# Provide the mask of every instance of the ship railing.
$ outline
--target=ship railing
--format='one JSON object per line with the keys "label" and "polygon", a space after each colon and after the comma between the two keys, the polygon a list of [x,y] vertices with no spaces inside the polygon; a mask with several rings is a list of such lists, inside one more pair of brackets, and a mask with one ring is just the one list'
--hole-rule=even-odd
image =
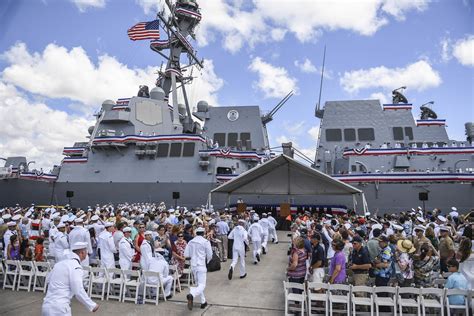
{"label": "ship railing", "polygon": [[10,167],[0,167],[0,178],[2,179],[13,178],[17,177],[17,173],[14,173],[12,168]]}

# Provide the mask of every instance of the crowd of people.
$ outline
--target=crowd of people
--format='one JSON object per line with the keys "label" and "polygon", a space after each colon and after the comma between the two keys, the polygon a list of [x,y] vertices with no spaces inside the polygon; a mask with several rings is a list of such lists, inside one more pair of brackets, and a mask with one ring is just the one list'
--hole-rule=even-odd
{"label": "crowd of people", "polygon": [[[289,262],[287,270],[287,276],[290,282],[304,283],[305,281],[338,284],[413,287],[433,287],[435,279],[446,277],[444,288],[470,289],[474,288],[474,278],[473,231],[474,219],[469,215],[461,215],[455,206],[447,212],[437,209],[426,211],[420,207],[398,214],[386,214],[382,216],[366,213],[363,217],[352,213],[335,215],[319,213],[301,212],[291,219],[292,245],[289,251]],[[461,296],[453,296],[449,297],[450,304],[462,304],[465,299]]]}
{"label": "crowd of people", "polygon": [[[228,273],[229,281],[233,278],[234,270],[238,267],[240,279],[246,278],[245,259],[246,253],[252,245],[252,258],[255,265],[259,263],[262,255],[267,253],[269,240],[278,244],[276,230],[277,220],[270,214],[263,213],[259,215],[252,210],[239,214],[228,209],[216,210],[201,208],[189,210],[185,207],[166,208],[165,204],[144,203],[130,204],[126,203],[115,206],[111,204],[83,209],[66,206],[37,207],[33,205],[26,207],[17,206],[0,209],[0,242],[2,257],[7,260],[48,261],[56,263],[49,279],[49,288],[43,306],[43,314],[52,315],[53,311],[50,307],[62,296],[66,309],[73,292],[90,311],[96,311],[98,307],[76,285],[68,284],[65,280],[68,274],[78,274],[72,267],[95,265],[112,269],[118,266],[125,271],[134,269],[137,265],[144,271],[160,272],[161,279],[154,282],[163,284],[166,298],[171,298],[171,288],[173,279],[169,272],[171,265],[181,276],[188,258],[197,286],[190,288],[190,292],[187,296],[188,308],[192,310],[194,297],[200,298],[201,308],[205,308],[207,304],[204,294],[207,271],[220,270],[220,263],[232,259]],[[52,282],[50,278],[57,278],[60,282]],[[70,290],[60,292],[66,287]]]}

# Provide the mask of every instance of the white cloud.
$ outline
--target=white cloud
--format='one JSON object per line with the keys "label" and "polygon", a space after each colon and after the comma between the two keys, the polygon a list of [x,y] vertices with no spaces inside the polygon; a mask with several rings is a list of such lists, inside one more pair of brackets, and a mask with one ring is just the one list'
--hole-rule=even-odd
{"label": "white cloud", "polygon": [[393,16],[398,20],[405,20],[405,16],[406,12],[413,10],[424,11],[427,7],[430,0],[385,0],[383,1],[382,10],[385,12]]}
{"label": "white cloud", "polygon": [[290,76],[285,68],[274,66],[264,61],[259,57],[255,57],[252,61],[249,67],[250,70],[257,73],[259,77],[258,81],[254,83],[257,88],[264,93],[265,98],[279,98],[283,97],[292,90],[296,93],[298,92],[297,83],[297,79]]}
{"label": "white cloud", "polygon": [[149,13],[155,14],[164,7],[164,1],[160,0],[135,0],[136,3],[143,8],[144,13],[148,15]]}
{"label": "white cloud", "polygon": [[69,0],[74,3],[79,10],[80,12],[84,12],[89,8],[104,8],[106,4],[106,0]]}
{"label": "white cloud", "polygon": [[340,83],[344,90],[351,93],[355,93],[362,89],[373,88],[378,88],[393,89],[402,86],[406,86],[412,89],[420,91],[430,88],[439,86],[442,81],[438,72],[425,60],[421,60],[401,68],[389,68],[382,66],[366,69],[357,70],[344,73],[340,79]]}
{"label": "white cloud", "polygon": [[[43,52],[36,52],[30,53],[24,43],[17,43],[1,56],[10,64],[2,71],[2,79],[6,82],[11,83],[28,91],[49,98],[66,98],[95,108],[107,99],[114,99],[136,95],[139,85],[145,84],[153,88],[156,78],[155,67],[149,66],[143,69],[137,68],[132,69],[120,62],[114,57],[104,54],[99,56],[96,65],[81,47],[69,49],[50,43]],[[217,92],[222,85],[222,79],[216,76],[212,61],[207,61],[204,70],[200,73],[194,72],[193,76],[198,76],[193,85],[200,87],[199,93],[195,93],[196,97],[209,98],[209,101],[217,103]]]}
{"label": "white cloud", "polygon": [[313,64],[307,57],[303,62],[301,62],[297,60],[294,63],[295,66],[299,68],[302,72],[307,73],[316,73],[317,71],[317,69]]}
{"label": "white cloud", "polygon": [[448,61],[452,58],[451,53],[452,53],[451,40],[447,37],[443,38],[442,38],[440,42],[441,50],[441,58],[443,62],[447,62]]}
{"label": "white cloud", "polygon": [[3,157],[23,155],[30,161],[35,161],[34,168],[43,168],[47,173],[54,164],[59,164],[62,156],[62,150],[64,146],[70,146],[76,141],[86,141],[87,128],[94,123],[93,121],[82,117],[71,115],[65,112],[52,109],[42,102],[35,102],[29,99],[18,91],[13,85],[4,83],[0,81],[0,133],[2,136],[0,139],[0,151]]}
{"label": "white cloud", "polygon": [[305,121],[295,122],[284,121],[283,123],[283,127],[289,134],[294,135],[300,135],[304,132],[305,126]]}
{"label": "white cloud", "polygon": [[377,93],[372,93],[369,98],[370,99],[380,100],[381,104],[386,104],[391,103],[387,97],[386,93],[380,92],[375,92]]}
{"label": "white cloud", "polygon": [[465,66],[474,66],[474,35],[471,35],[467,37],[456,42],[453,47],[453,53],[454,57],[458,60],[458,62]]}
{"label": "white cloud", "polygon": [[316,142],[319,136],[319,132],[320,128],[319,125],[317,125],[310,128],[307,133],[311,136],[311,140],[314,142]]}

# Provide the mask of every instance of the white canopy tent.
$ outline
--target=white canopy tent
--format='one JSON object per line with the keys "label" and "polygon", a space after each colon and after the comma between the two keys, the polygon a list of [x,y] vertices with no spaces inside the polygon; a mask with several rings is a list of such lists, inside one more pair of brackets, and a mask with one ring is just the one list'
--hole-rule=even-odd
{"label": "white canopy tent", "polygon": [[361,198],[365,214],[367,209],[365,197],[362,191],[352,186],[335,179],[328,175],[307,166],[286,155],[280,155],[248,171],[212,190],[208,199],[212,202],[212,195],[218,193],[223,193],[228,195],[228,202],[231,195],[285,195],[288,197],[292,196],[333,195],[352,195],[354,210],[356,210],[357,202],[357,197]]}

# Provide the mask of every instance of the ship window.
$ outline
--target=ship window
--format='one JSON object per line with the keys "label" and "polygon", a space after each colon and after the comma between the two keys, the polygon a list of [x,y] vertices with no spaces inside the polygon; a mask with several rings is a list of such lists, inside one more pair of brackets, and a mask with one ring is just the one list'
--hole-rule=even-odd
{"label": "ship window", "polygon": [[218,146],[224,147],[225,145],[225,133],[216,133],[214,134],[214,138],[213,140],[215,144],[216,142],[220,145]]}
{"label": "ship window", "polygon": [[243,145],[245,145],[247,140],[248,140],[252,139],[250,137],[250,133],[240,133],[240,139]]}
{"label": "ship window", "polygon": [[405,134],[408,138],[409,140],[413,140],[413,132],[412,127],[405,127]]}
{"label": "ship window", "polygon": [[224,174],[222,175],[226,174],[227,175],[232,174],[232,169],[228,167],[217,167],[217,174]]}
{"label": "ship window", "polygon": [[326,129],[326,141],[342,141],[342,136],[341,129]]}
{"label": "ship window", "polygon": [[394,140],[402,140],[404,139],[403,132],[403,128],[401,127],[393,127],[393,134]]}
{"label": "ship window", "polygon": [[184,143],[183,148],[183,157],[193,157],[194,155],[195,147],[195,143],[191,142],[189,143]]}
{"label": "ship window", "polygon": [[375,140],[374,131],[374,129],[372,128],[361,128],[359,129],[358,130],[358,137],[359,141],[371,141]]}
{"label": "ship window", "polygon": [[238,133],[228,133],[227,146],[230,147],[237,147]]}
{"label": "ship window", "polygon": [[157,149],[157,157],[166,157],[168,156],[169,148],[169,144],[167,143],[159,143]]}
{"label": "ship window", "polygon": [[355,165],[351,165],[351,170],[352,172],[356,172],[357,170],[357,166]]}
{"label": "ship window", "polygon": [[181,155],[181,153],[182,143],[172,143],[170,149],[170,157],[180,157]]}
{"label": "ship window", "polygon": [[351,129],[344,129],[344,140],[347,141],[355,141],[356,139],[355,129],[349,128]]}

